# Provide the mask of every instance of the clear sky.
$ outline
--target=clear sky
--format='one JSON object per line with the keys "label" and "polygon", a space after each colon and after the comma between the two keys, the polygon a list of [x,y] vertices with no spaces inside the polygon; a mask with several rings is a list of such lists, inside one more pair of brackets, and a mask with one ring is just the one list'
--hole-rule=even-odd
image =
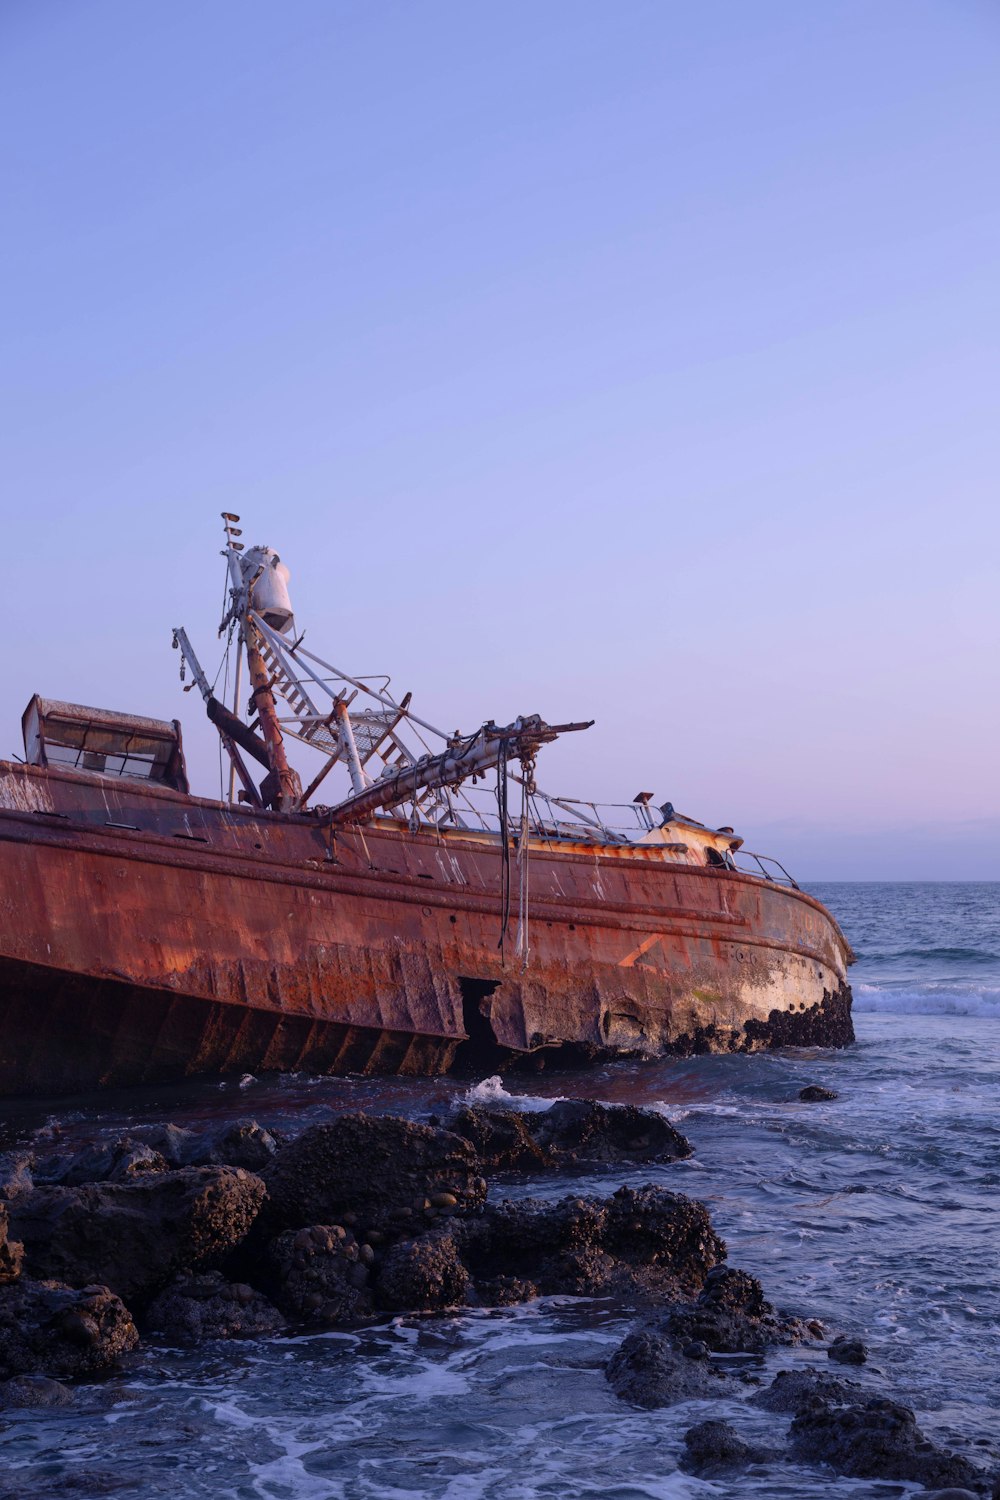
{"label": "clear sky", "polygon": [[729,823],[805,878],[1000,878],[998,512],[1000,476],[1000,7],[995,0],[303,0],[0,0],[2,400],[7,618],[2,753],[19,749],[19,714],[32,691],[182,720],[199,791],[218,790],[215,746],[195,695],[181,696],[169,627],[183,622],[214,674],[222,579],[219,510],[240,512],[246,541],[273,544],[292,568],[292,598],[311,645],[351,671],[385,670],[447,729],[525,713],[597,719],[595,728],[545,752],[540,780],[567,793],[627,799],[642,788],[711,823]]}

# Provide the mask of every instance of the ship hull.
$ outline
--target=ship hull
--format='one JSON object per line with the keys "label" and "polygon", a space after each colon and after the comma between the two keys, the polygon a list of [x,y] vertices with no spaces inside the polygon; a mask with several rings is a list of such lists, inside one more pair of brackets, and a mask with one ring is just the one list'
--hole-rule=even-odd
{"label": "ship hull", "polygon": [[670,862],[655,848],[552,844],[532,849],[527,909],[528,957],[515,951],[516,901],[502,946],[501,853],[497,840],[454,832],[417,831],[389,820],[333,836],[319,819],[244,811],[155,787],[0,763],[0,1094],[50,1093],[214,1073],[302,1070],[341,1073],[442,1073],[453,1067],[755,1049],[778,1045],[842,1045],[852,1039],[847,944],[830,914],[808,894],[734,871]]}

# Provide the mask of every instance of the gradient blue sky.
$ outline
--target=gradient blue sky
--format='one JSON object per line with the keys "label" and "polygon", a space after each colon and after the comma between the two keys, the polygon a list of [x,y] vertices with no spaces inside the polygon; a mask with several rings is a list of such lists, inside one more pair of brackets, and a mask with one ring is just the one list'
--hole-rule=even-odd
{"label": "gradient blue sky", "polygon": [[783,858],[803,878],[1000,878],[998,525],[1000,325],[1000,6],[993,0],[504,0],[503,4],[239,0],[3,0],[0,4],[5,590],[8,598],[2,754],[19,748],[19,713],[33,691],[183,720],[199,790],[219,786],[212,732],[179,686],[169,627],[184,622],[213,673],[222,584],[218,511],[241,512],[246,540],[275,545],[291,566],[293,599],[312,646],[353,671],[385,670],[446,728],[527,712],[598,719],[595,728],[544,753],[546,786],[619,799],[645,788]]}

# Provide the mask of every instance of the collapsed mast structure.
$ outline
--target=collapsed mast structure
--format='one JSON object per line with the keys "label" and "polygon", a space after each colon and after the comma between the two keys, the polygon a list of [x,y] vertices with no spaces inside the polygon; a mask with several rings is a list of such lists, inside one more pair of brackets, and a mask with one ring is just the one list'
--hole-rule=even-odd
{"label": "collapsed mast structure", "polygon": [[[544,823],[530,803],[539,794],[534,771],[539,750],[562,734],[590,728],[593,721],[549,725],[537,715],[522,716],[502,727],[491,721],[469,734],[448,734],[412,712],[410,692],[397,700],[389,690],[389,678],[354,677],[305,647],[305,631],[298,631],[288,591],[289,571],[272,547],[243,545],[238,515],[224,511],[225,557],[229,576],[228,603],[218,632],[237,648],[231,705],[217,697],[182,626],[173,630],[173,644],[182,654],[181,676],[189,669],[230,761],[229,800],[289,814],[313,810],[333,827],[360,824],[379,814],[407,824],[415,832],[421,827],[482,828],[483,814],[468,797],[465,786],[497,771],[498,817],[505,826],[507,766],[517,761],[521,771],[513,773],[522,788],[522,830]],[[323,757],[307,786],[287,758],[286,736]],[[339,765],[348,773],[351,791],[333,804],[317,804],[314,800],[330,773]],[[251,684],[245,714],[241,713],[244,669]],[[255,782],[248,761],[265,768],[262,780]],[[574,815],[571,805],[546,797],[545,802]]]}

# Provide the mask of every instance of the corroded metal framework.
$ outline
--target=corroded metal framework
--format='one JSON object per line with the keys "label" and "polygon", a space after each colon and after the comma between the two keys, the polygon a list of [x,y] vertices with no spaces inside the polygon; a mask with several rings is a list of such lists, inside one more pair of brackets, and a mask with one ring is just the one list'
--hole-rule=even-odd
{"label": "corroded metal framework", "polygon": [[[336,765],[347,769],[351,793],[321,810],[332,825],[358,823],[382,813],[412,826],[484,827],[488,822],[463,791],[463,785],[513,761],[519,762],[526,795],[535,794],[534,765],[539,749],[561,734],[588,728],[593,721],[549,726],[538,715],[524,716],[503,727],[490,722],[468,735],[449,735],[412,711],[410,692],[399,701],[389,692],[389,677],[361,678],[345,672],[306,648],[290,608],[283,608],[284,585],[269,578],[281,561],[269,548],[257,547],[245,555],[234,513],[223,513],[230,600],[219,631],[235,638],[237,657],[232,708],[218,702],[183,627],[174,629],[173,640],[203,697],[232,765],[229,798],[298,813],[306,808]],[[324,760],[304,790],[286,760],[285,735],[322,754]],[[251,675],[250,725],[240,719],[243,662]],[[260,788],[253,784],[241,749],[269,769]],[[269,610],[257,597],[266,587],[282,589],[282,608]]]}

